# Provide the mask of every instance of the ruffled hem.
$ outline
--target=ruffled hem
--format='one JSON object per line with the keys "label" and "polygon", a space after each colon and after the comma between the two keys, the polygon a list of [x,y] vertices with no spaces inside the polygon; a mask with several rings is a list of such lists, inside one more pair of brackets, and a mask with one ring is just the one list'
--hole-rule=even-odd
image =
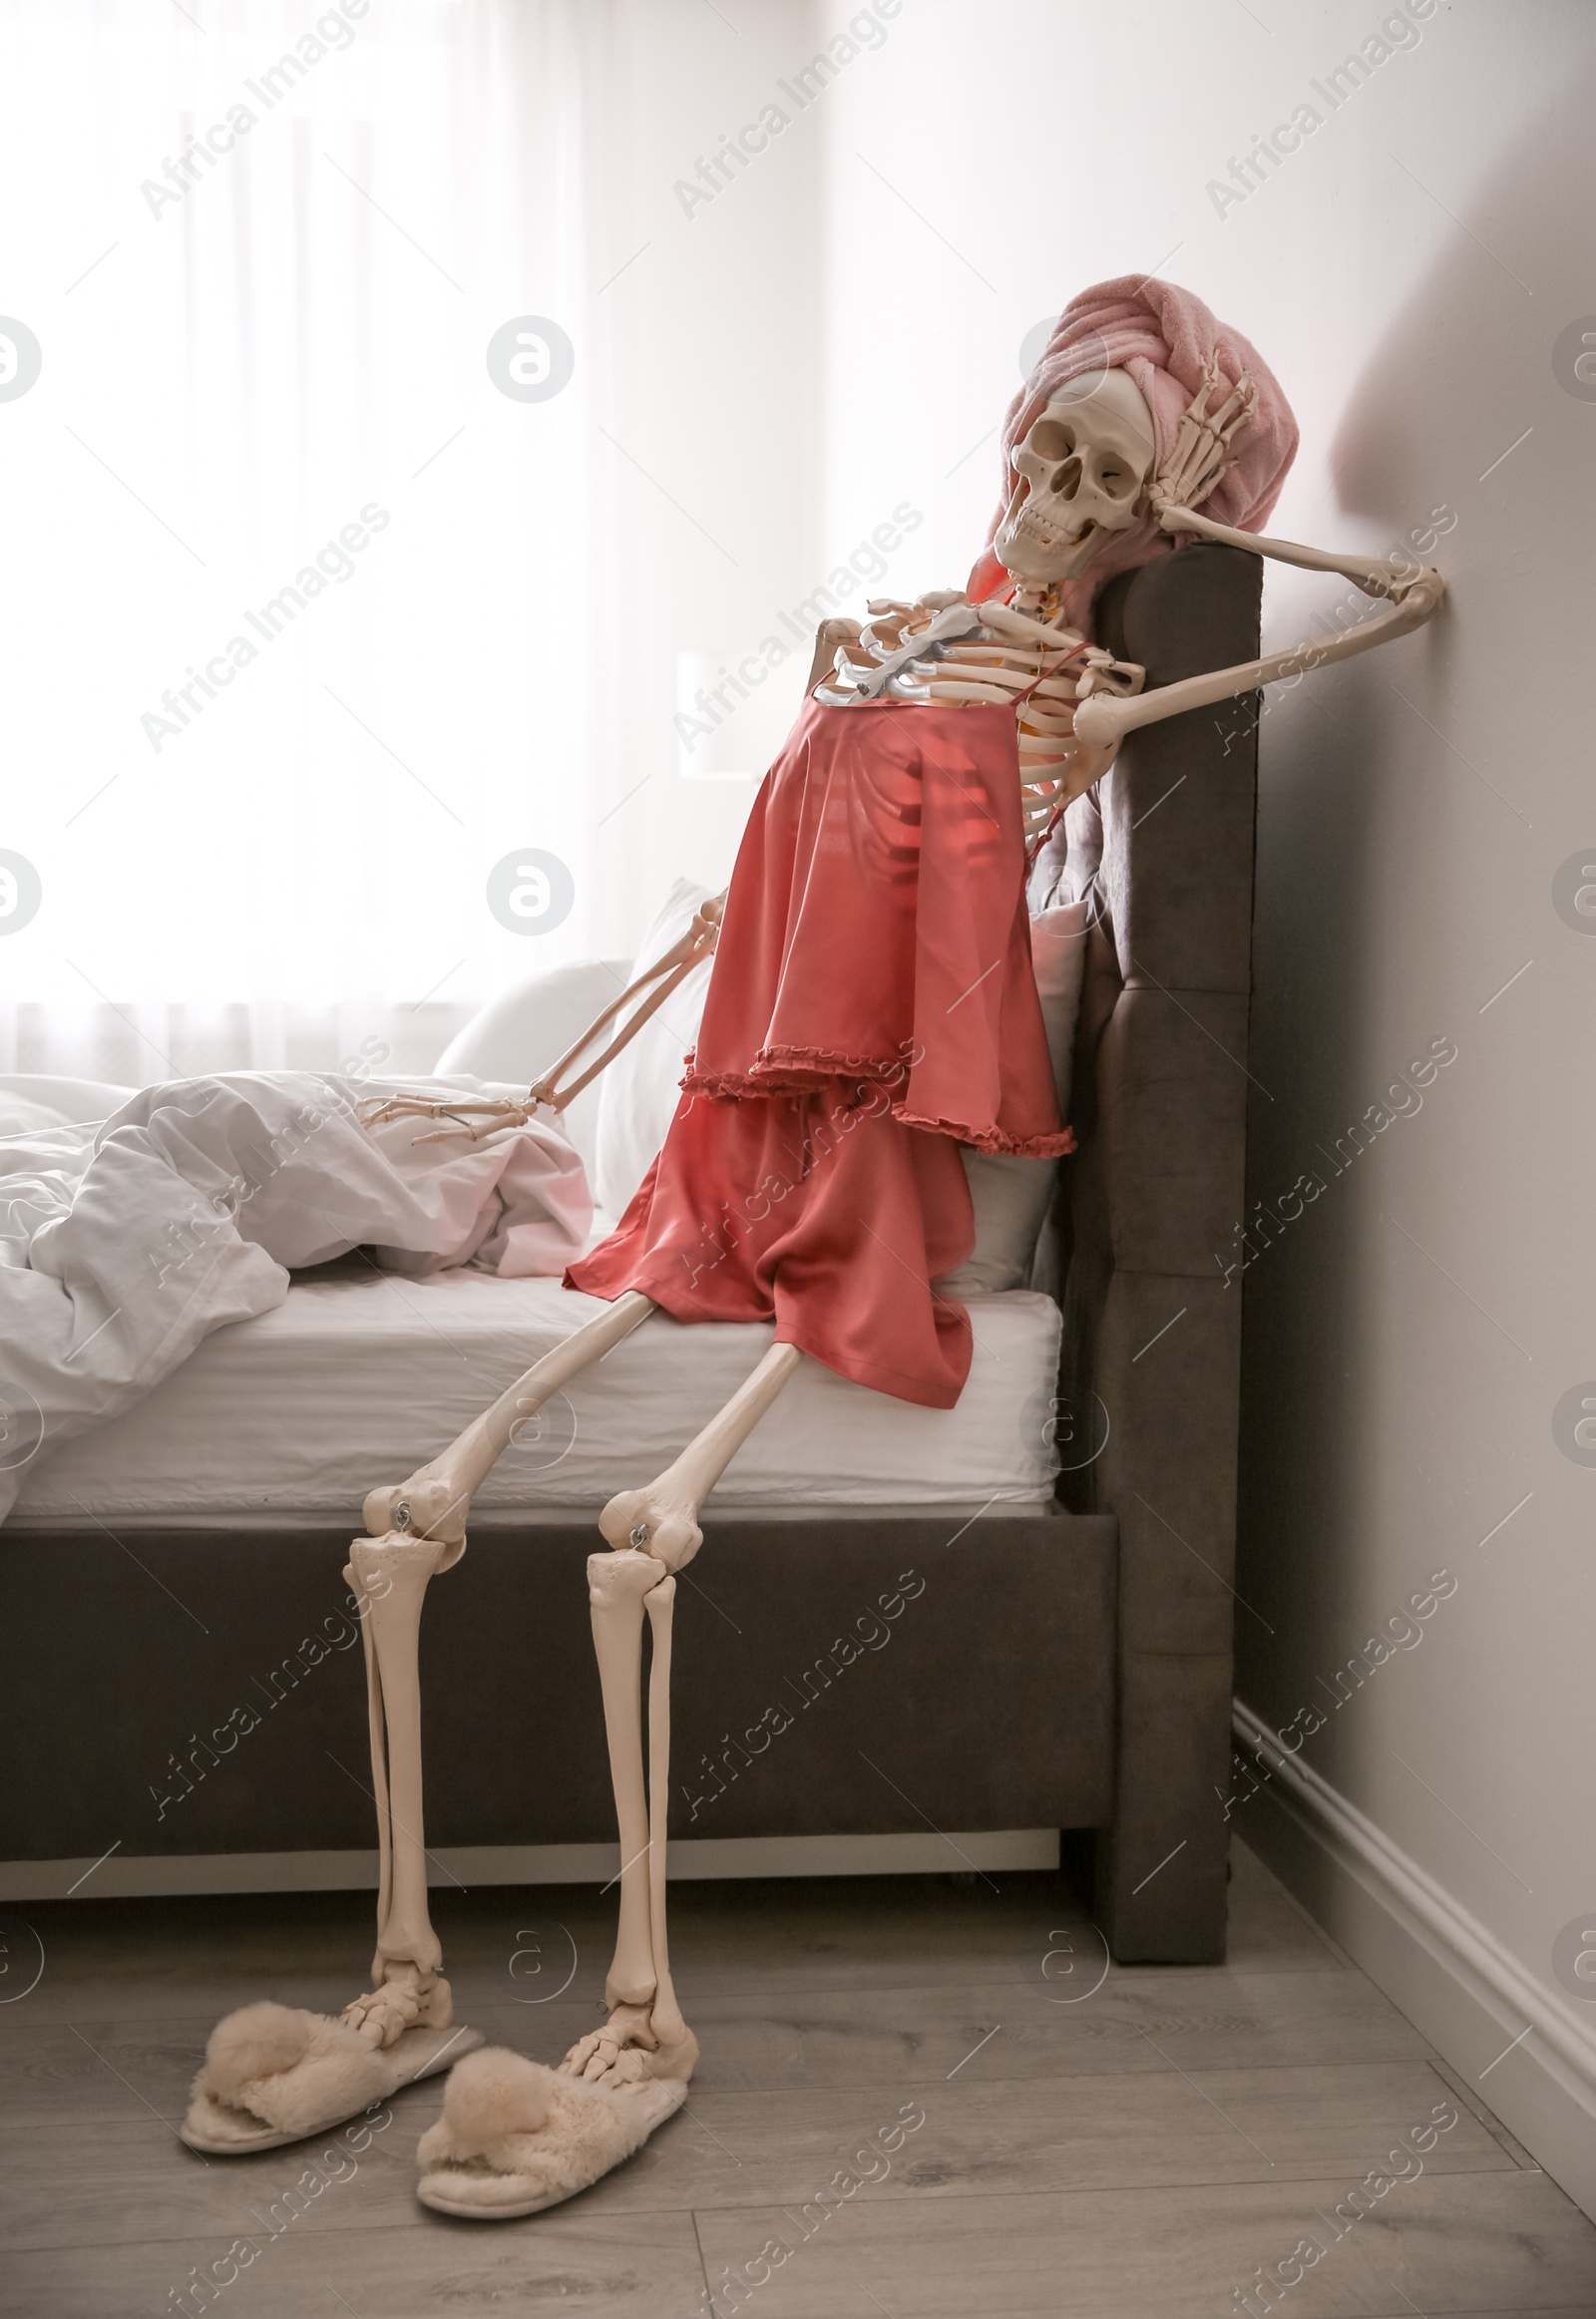
{"label": "ruffled hem", "polygon": [[921,1115],[895,1104],[891,1106],[894,1116],[906,1127],[937,1133],[982,1151],[1007,1156],[1045,1158],[1068,1156],[1077,1148],[1072,1131],[1067,1125],[1059,1133],[1025,1138],[1012,1138],[997,1128],[979,1129],[950,1119]]}
{"label": "ruffled hem", "polygon": [[760,1046],[748,1071],[699,1071],[698,1052],[694,1047],[678,1085],[685,1094],[705,1094],[716,1101],[737,1101],[760,1094],[813,1094],[836,1078],[853,1078],[873,1087],[886,1087],[911,1075],[903,1055],[842,1055],[838,1049],[819,1046]]}
{"label": "ruffled hem", "polygon": [[812,1092],[827,1081],[840,1078],[882,1084],[906,1078],[910,1067],[903,1056],[858,1056],[816,1046],[766,1045],[758,1050],[749,1071],[699,1072],[695,1050],[686,1056],[685,1075],[679,1083],[684,1091],[731,1099],[777,1093]]}
{"label": "ruffled hem", "polygon": [[[908,1076],[903,1059],[845,1056],[819,1048],[782,1046],[761,1049],[750,1072],[698,1072],[695,1055],[689,1055],[680,1087],[683,1094],[718,1101],[760,1100],[810,1093],[837,1079],[885,1087]],[[985,1152],[1017,1157],[1048,1158],[1067,1156],[1077,1148],[1068,1125],[1056,1133],[1014,1138],[996,1125],[981,1127],[945,1116],[920,1113],[893,1100],[887,1107],[900,1125],[944,1136]]]}

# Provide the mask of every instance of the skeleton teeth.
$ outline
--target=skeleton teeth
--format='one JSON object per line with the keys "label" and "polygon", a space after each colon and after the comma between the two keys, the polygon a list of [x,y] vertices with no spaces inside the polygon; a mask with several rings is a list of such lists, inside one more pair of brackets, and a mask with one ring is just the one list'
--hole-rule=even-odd
{"label": "skeleton teeth", "polygon": [[1028,505],[1022,508],[1013,525],[1014,535],[1028,537],[1046,549],[1077,546],[1097,527],[1090,522],[1072,531],[1051,525]]}

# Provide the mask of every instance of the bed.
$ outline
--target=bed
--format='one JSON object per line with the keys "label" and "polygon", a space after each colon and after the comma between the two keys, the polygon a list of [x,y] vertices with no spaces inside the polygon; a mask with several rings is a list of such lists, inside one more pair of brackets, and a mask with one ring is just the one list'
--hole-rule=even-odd
{"label": "bed", "polygon": [[[969,1295],[977,1355],[960,1407],[932,1413],[863,1393],[811,1364],[739,1455],[705,1508],[705,1540],[677,1613],[671,1869],[682,1874],[1048,1866],[1065,1838],[1118,1958],[1200,1962],[1221,1958],[1240,1298],[1215,1261],[1242,1212],[1254,792],[1254,705],[1242,700],[1133,734],[1108,780],[1071,810],[1066,886],[1090,925],[1073,1064],[1077,1158],[1063,1164],[1024,1285]],[[218,1332],[134,1411],[40,1461],[0,1539],[9,1614],[0,1649],[11,1779],[0,1820],[0,1898],[374,1882],[361,1661],[341,1570],[364,1490],[410,1471],[594,1306],[550,1280],[379,1277],[356,1256],[296,1280],[282,1309]],[[530,1428],[478,1497],[469,1555],[430,1595],[422,1639],[429,1841],[443,1873],[512,1882],[613,1873],[614,1841],[583,1571],[603,1497],[653,1475],[758,1360],[768,1327],[681,1327],[658,1314]],[[1197,546],[1110,584],[1099,621],[1104,640],[1162,684],[1256,650],[1260,567],[1233,549]],[[543,979],[536,1022],[513,993],[478,1026],[478,1054],[524,1038],[525,1075],[549,1062],[624,969],[593,961]],[[444,1067],[504,1076],[456,1047]],[[592,1140],[592,1097],[573,1131]],[[1038,897],[1061,873],[1044,857]]]}
{"label": "bed", "polygon": [[[461,1429],[513,1378],[603,1308],[554,1281],[462,1272],[415,1280],[377,1273],[357,1259],[296,1280],[280,1310],[218,1331],[135,1409],[42,1461],[13,1518],[30,1526],[101,1518],[127,1530],[196,1522],[356,1523],[366,1489],[401,1476]],[[817,1363],[808,1363],[729,1468],[713,1500],[720,1511],[867,1510],[999,1501],[1037,1509],[1052,1499],[1055,1462],[1047,1432],[1060,1336],[1059,1308],[1042,1293],[1020,1292],[970,1299],[976,1345],[971,1379],[952,1413],[866,1395]],[[772,1342],[772,1325],[685,1327],[660,1314],[531,1420],[473,1501],[473,1530],[534,1513],[598,1507],[613,1490],[649,1481],[730,1396]]]}

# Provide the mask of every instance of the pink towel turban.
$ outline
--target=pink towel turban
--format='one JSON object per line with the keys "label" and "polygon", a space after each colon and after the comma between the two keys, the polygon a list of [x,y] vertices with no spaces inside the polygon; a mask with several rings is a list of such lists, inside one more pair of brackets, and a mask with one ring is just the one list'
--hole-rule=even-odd
{"label": "pink towel turban", "polygon": [[[974,602],[1006,589],[1006,577],[991,548],[1017,482],[1011,454],[1054,394],[1070,380],[1109,368],[1123,368],[1142,392],[1155,422],[1158,468],[1169,459],[1181,418],[1202,383],[1205,363],[1217,357],[1220,386],[1209,407],[1217,410],[1241,375],[1249,375],[1258,391],[1255,413],[1229,446],[1232,464],[1209,495],[1203,512],[1216,521],[1241,530],[1259,530],[1275,503],[1299,444],[1296,422],[1280,385],[1246,338],[1219,322],[1196,295],[1155,278],[1125,276],[1096,285],[1074,298],[1061,316],[1043,355],[1007,410],[1002,431],[1003,486],[983,556],[973,570],[968,591]],[[1089,631],[1090,600],[1106,579],[1171,550],[1174,542],[1145,517],[1112,540],[1063,595],[1065,620]]]}

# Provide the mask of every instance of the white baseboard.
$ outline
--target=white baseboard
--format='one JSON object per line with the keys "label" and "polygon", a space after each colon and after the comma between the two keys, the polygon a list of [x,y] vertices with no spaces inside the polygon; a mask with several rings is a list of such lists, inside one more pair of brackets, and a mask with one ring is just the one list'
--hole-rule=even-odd
{"label": "white baseboard", "polygon": [[[667,1875],[682,1880],[1057,1869],[1060,1839],[1056,1828],[1001,1831],[685,1839],[671,1841]],[[102,1858],[0,1863],[0,1902],[235,1893],[375,1889],[379,1878],[374,1850],[255,1853],[131,1857],[114,1852]],[[575,1843],[562,1845],[446,1847],[430,1854],[430,1885],[607,1884],[619,1874],[620,1858],[617,1844]]]}
{"label": "white baseboard", "polygon": [[1312,1915],[1471,2086],[1531,2154],[1586,2212],[1596,2218],[1596,2006],[1585,2013],[1551,1983],[1537,1978],[1444,1888],[1305,1761],[1281,1747],[1279,1735],[1239,1700],[1233,1704],[1236,1737],[1269,1777],[1231,1824]]}

